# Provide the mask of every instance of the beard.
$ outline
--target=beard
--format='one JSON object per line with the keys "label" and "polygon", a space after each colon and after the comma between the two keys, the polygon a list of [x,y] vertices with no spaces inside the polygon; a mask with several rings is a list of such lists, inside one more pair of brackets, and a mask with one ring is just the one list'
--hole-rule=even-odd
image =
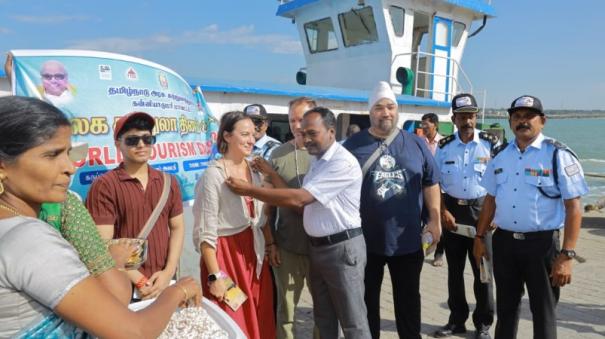
{"label": "beard", "polygon": [[377,129],[385,133],[389,133],[392,131],[396,124],[395,121],[391,120],[388,120],[384,119],[385,120],[379,120],[375,127]]}

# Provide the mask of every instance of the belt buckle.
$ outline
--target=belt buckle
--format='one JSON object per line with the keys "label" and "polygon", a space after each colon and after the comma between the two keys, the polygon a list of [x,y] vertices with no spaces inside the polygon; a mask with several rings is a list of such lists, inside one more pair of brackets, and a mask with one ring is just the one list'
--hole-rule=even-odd
{"label": "belt buckle", "polygon": [[457,204],[461,206],[467,206],[468,204],[468,200],[464,199],[457,199]]}
{"label": "belt buckle", "polygon": [[513,238],[517,240],[525,240],[525,235],[523,233],[515,232],[513,234]]}

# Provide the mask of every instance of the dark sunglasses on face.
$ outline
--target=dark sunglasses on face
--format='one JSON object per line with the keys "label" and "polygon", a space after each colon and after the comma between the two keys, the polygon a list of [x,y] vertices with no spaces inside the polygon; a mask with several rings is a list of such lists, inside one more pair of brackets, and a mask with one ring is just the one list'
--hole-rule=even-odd
{"label": "dark sunglasses on face", "polygon": [[60,73],[58,74],[42,74],[42,78],[45,80],[52,80],[53,78],[57,80],[64,80],[66,76],[65,74],[60,74]]}
{"label": "dark sunglasses on face", "polygon": [[134,135],[132,136],[128,136],[123,139],[125,144],[126,145],[132,147],[137,146],[141,140],[142,140],[145,145],[150,145],[155,144],[156,140],[156,136],[148,135],[138,136]]}

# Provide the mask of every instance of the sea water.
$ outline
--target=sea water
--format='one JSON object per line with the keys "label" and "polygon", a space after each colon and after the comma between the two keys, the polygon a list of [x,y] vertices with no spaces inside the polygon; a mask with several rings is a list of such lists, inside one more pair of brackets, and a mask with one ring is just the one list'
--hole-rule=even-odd
{"label": "sea water", "polygon": [[[546,136],[554,138],[570,147],[579,157],[585,173],[594,173],[605,175],[605,119],[573,119],[547,119],[543,132]],[[583,205],[589,203],[594,203],[597,199],[601,199],[605,198],[605,178],[586,177],[590,191],[582,200]],[[509,142],[515,137],[508,126],[508,120],[502,119],[487,119],[484,121],[488,124],[498,122],[506,130],[505,135]]]}

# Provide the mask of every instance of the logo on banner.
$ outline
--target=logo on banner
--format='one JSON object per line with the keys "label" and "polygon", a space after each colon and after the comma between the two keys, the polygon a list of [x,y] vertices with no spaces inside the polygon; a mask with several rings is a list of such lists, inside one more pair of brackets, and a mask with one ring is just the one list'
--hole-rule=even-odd
{"label": "logo on banner", "polygon": [[134,68],[130,67],[129,67],[126,72],[126,78],[133,81],[138,80],[138,75]]}
{"label": "logo on banner", "polygon": [[164,89],[168,89],[168,80],[166,75],[167,74],[163,72],[159,72],[158,79],[160,86]]}
{"label": "logo on banner", "polygon": [[112,73],[111,66],[109,65],[100,65],[98,66],[99,70],[99,79],[104,80],[112,80]]}

